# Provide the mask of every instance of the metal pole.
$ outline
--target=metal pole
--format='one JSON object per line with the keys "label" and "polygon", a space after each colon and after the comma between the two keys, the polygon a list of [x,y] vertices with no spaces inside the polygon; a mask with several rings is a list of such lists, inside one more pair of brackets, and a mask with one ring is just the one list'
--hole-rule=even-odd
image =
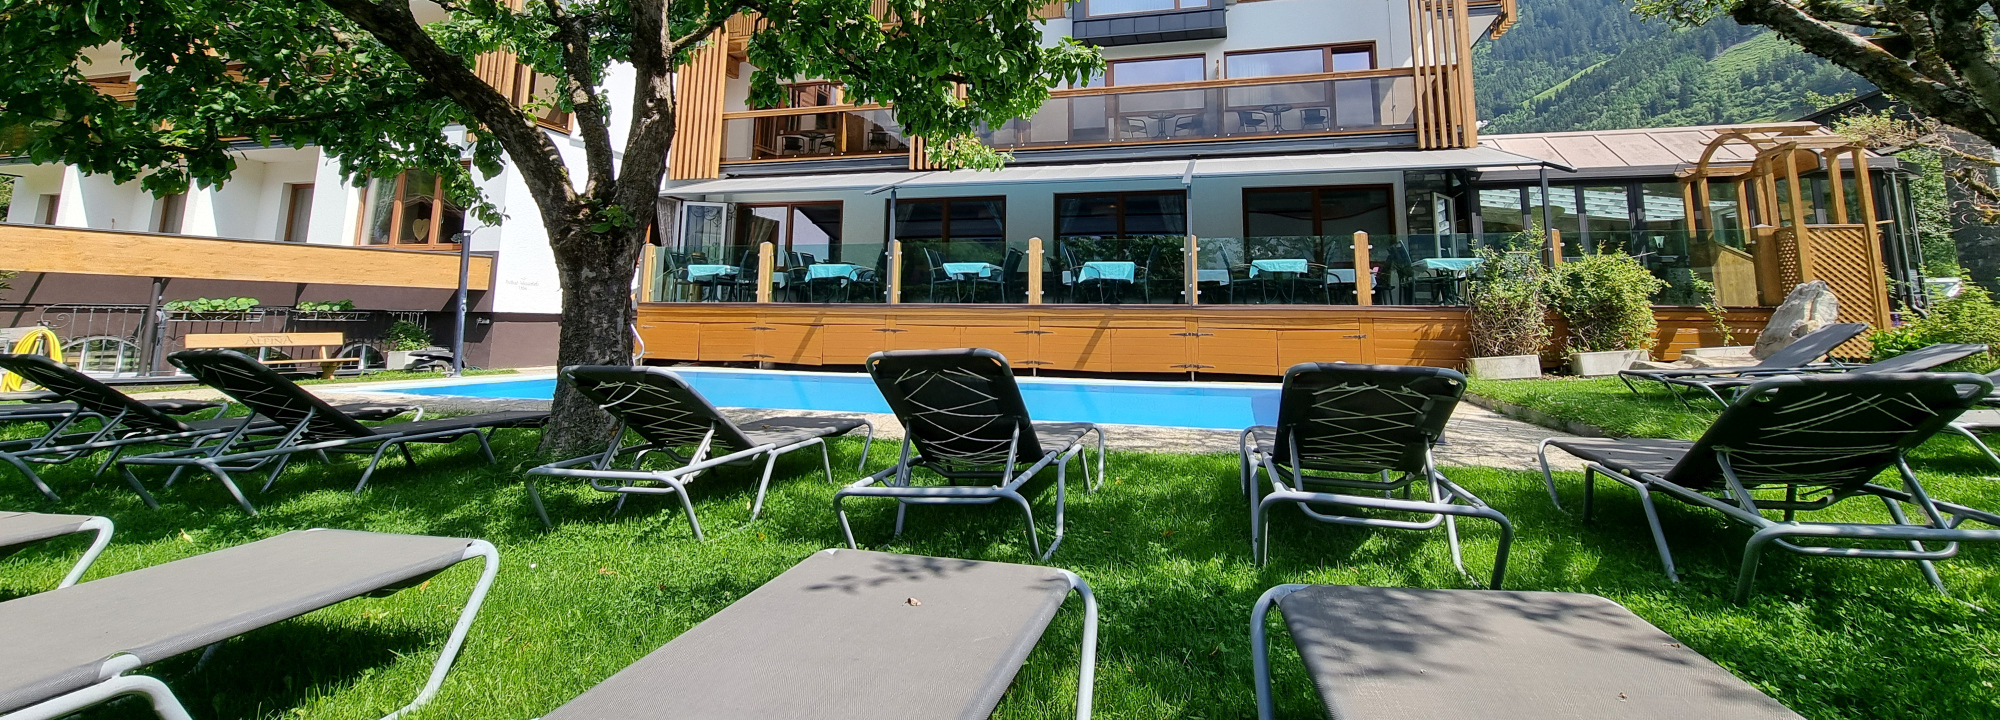
{"label": "metal pole", "polygon": [[470,238],[468,233],[459,233],[456,238],[460,244],[458,281],[456,293],[455,312],[456,328],[452,348],[453,353],[451,377],[457,377],[462,374],[464,366],[464,342],[466,334],[466,324],[470,247]]}
{"label": "metal pole", "polygon": [[142,330],[144,334],[146,345],[145,357],[146,363],[144,375],[152,375],[158,371],[164,324],[161,315],[161,309],[167,277],[153,277],[152,282],[152,291],[144,318]]}
{"label": "metal pole", "polygon": [[1560,262],[1561,248],[1550,245],[1552,237],[1549,231],[1553,230],[1550,189],[1547,165],[1541,165],[1538,170],[1542,208],[1542,221],[1545,245],[1551,247],[1551,258],[1548,262],[1552,265]]}
{"label": "metal pole", "polygon": [[901,277],[900,248],[897,243],[896,232],[896,217],[898,194],[897,188],[893,186],[889,187],[887,225],[887,241],[884,247],[892,254],[888,269],[893,276],[884,279],[883,286],[886,294],[885,303],[900,303]]}

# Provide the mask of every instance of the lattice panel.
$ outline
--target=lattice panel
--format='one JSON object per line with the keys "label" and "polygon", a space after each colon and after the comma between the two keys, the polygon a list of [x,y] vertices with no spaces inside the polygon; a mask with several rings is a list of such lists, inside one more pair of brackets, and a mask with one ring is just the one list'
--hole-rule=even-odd
{"label": "lattice panel", "polygon": [[1814,277],[1828,281],[1840,303],[1839,317],[1842,321],[1867,323],[1878,328],[1888,326],[1884,272],[1879,256],[1879,248],[1861,225],[1812,225],[1808,229],[1813,245]]}
{"label": "lattice panel", "polygon": [[1788,226],[1776,230],[1770,238],[1776,243],[1779,268],[1779,276],[1782,292],[1778,294],[1782,296],[1803,282],[1802,278],[1796,239],[1795,235]]}

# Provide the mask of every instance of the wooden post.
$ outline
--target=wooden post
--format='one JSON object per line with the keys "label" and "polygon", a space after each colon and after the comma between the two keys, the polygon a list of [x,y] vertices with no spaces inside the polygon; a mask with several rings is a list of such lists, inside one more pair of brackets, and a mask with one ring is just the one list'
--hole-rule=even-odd
{"label": "wooden post", "polygon": [[1184,293],[1187,305],[1199,305],[1198,296],[1199,291],[1198,262],[1198,238],[1192,234],[1187,237],[1184,249]]}
{"label": "wooden post", "polygon": [[1790,213],[1793,225],[1793,233],[1801,282],[1811,282],[1817,275],[1810,233],[1807,227],[1805,211],[1806,203],[1798,173],[1795,147],[1783,148],[1788,188],[1791,201]]}
{"label": "wooden post", "polygon": [[1863,149],[1857,147],[1850,151],[1856,180],[1857,194],[1861,205],[1862,223],[1871,242],[1875,239],[1878,228],[1878,221],[1872,195],[1872,181],[1869,174],[1869,166]]}
{"label": "wooden post", "polygon": [[890,246],[890,253],[887,304],[897,304],[901,302],[900,298],[902,286],[902,244],[900,240],[892,240]]}
{"label": "wooden post", "polygon": [[[662,299],[655,291],[655,275],[657,268],[657,248],[649,243],[641,246],[640,279],[638,286],[638,302],[654,302]],[[648,233],[650,235],[650,227]]]}
{"label": "wooden post", "polygon": [[1373,288],[1370,259],[1369,235],[1364,231],[1358,231],[1354,233],[1355,283],[1356,305],[1368,306],[1373,304]]}
{"label": "wooden post", "polygon": [[1562,240],[1559,230],[1552,228],[1548,230],[1550,241],[1550,267],[1555,267],[1563,263]]}
{"label": "wooden post", "polygon": [[1827,150],[1824,155],[1828,168],[1828,183],[1830,187],[1831,202],[1834,213],[1834,223],[1839,224],[1849,224],[1849,217],[1845,194],[1845,181],[1839,164],[1840,160],[1838,151],[1833,150]]}
{"label": "wooden post", "polygon": [[1697,230],[1699,215],[1695,204],[1694,191],[1694,181],[1681,183],[1684,207],[1684,215],[1687,228],[1690,234]]}
{"label": "wooden post", "polygon": [[757,275],[759,283],[756,303],[773,303],[774,246],[769,241],[758,244]]}
{"label": "wooden post", "polygon": [[1027,279],[1027,304],[1032,305],[1043,304],[1043,269],[1044,257],[1043,240],[1038,237],[1031,237],[1029,241],[1025,263],[1028,272]]}
{"label": "wooden post", "polygon": [[[1705,221],[1709,230],[1711,241],[1719,243],[1717,232],[1721,229],[1712,212],[1712,200],[1708,177],[1704,176],[1698,179],[1694,189],[1700,220]],[[1697,215],[1689,215],[1689,227],[1691,236],[1699,227],[1696,220]]]}

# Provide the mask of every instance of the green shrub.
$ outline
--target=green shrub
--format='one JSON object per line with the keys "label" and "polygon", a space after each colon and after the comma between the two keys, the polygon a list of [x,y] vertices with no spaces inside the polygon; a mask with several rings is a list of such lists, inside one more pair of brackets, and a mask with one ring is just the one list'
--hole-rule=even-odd
{"label": "green shrub", "polygon": [[257,298],[237,296],[225,298],[199,298],[191,300],[170,301],[164,304],[164,309],[171,312],[217,313],[226,312],[247,312],[257,307],[261,303]]}
{"label": "green shrub", "polygon": [[1547,272],[1538,258],[1541,230],[1536,227],[1511,236],[1497,245],[1480,247],[1476,252],[1482,262],[1478,276],[1469,285],[1467,298],[1471,357],[1539,355],[1548,344],[1552,331],[1547,319],[1549,300],[1547,292]]}
{"label": "green shrub", "polygon": [[[1938,343],[1981,343],[2000,350],[2000,305],[1996,305],[1987,290],[1968,279],[1960,295],[1934,303],[1928,316],[1918,318],[1899,327],[1876,331],[1871,337],[1874,359],[1878,361]],[[1978,355],[1944,366],[1945,370],[1980,372],[1988,372],[2000,367],[2000,354],[1990,350],[1987,354]]]}
{"label": "green shrub", "polygon": [[1652,312],[1652,295],[1667,284],[1646,269],[1637,259],[1613,249],[1598,253],[1586,253],[1580,259],[1565,262],[1550,272],[1549,291],[1553,306],[1568,324],[1567,350],[1571,353],[1651,349],[1657,324]]}
{"label": "green shrub", "polygon": [[318,301],[302,301],[295,306],[295,310],[302,312],[348,312],[354,310],[354,305],[351,300],[343,299],[344,300],[322,302]]}
{"label": "green shrub", "polygon": [[428,331],[422,327],[406,320],[397,320],[384,331],[382,340],[390,351],[405,351],[418,350],[432,345],[432,338]]}

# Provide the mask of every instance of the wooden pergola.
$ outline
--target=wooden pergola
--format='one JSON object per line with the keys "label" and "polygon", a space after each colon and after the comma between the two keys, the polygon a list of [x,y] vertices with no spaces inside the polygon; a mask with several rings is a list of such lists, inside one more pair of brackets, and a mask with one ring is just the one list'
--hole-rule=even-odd
{"label": "wooden pergola", "polygon": [[[1750,128],[1720,134],[1708,144],[1698,163],[1680,175],[1691,236],[1706,232],[1713,238],[1721,229],[1710,214],[1712,182],[1732,183],[1748,255],[1754,258],[1756,289],[1762,305],[1778,305],[1798,283],[1826,280],[1840,302],[1839,319],[1888,328],[1890,319],[1887,283],[1866,151],[1856,140],[1822,130],[1792,127],[1763,130]],[[1718,159],[1717,154],[1732,143],[1746,146],[1754,153],[1752,161]],[[1850,207],[1847,182],[1841,163],[1843,156],[1850,162],[1857,208]],[[1801,173],[1825,171],[1827,181],[1821,189],[1801,182]],[[1825,222],[1815,222],[1821,209],[1828,211]]]}

